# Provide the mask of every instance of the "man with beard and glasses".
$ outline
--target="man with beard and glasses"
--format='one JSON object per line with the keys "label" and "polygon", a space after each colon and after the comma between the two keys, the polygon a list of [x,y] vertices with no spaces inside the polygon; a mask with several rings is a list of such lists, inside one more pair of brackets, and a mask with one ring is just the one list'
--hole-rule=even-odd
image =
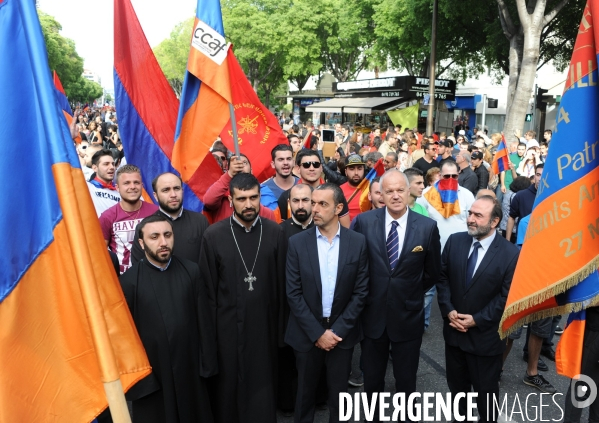
{"label": "man with beard and glasses", "polygon": [[118,256],[121,275],[132,265],[131,258],[131,250],[137,224],[144,218],[149,216],[157,211],[158,207],[150,203],[141,200],[143,186],[140,168],[129,164],[120,167],[116,173],[116,187],[121,198],[119,202],[102,213],[99,219],[104,239],[110,250]]}
{"label": "man with beard and glasses", "polygon": [[271,166],[275,171],[275,175],[261,184],[261,195],[264,195],[263,189],[268,188],[274,196],[276,202],[282,193],[287,190],[292,188],[296,184],[298,179],[292,173],[294,164],[293,161],[293,152],[292,147],[286,144],[279,144],[272,149],[271,154],[272,161]]}
{"label": "man with beard and glasses", "polygon": [[106,210],[118,203],[121,199],[113,182],[115,171],[114,159],[110,150],[102,149],[93,154],[91,161],[91,167],[95,173],[95,177],[88,182],[87,185],[98,217]]}
{"label": "man with beard and glasses", "polygon": [[[305,149],[299,152],[296,157],[296,163],[301,177],[298,183],[304,183],[310,185],[313,189],[324,183],[322,177],[322,162],[317,152]],[[289,199],[290,190],[286,190],[279,198],[278,202],[281,218],[284,220],[290,218]],[[339,219],[341,225],[348,228],[350,226],[349,209],[347,203],[344,198],[343,207]]]}
{"label": "man with beard and glasses", "polygon": [[[439,305],[444,321],[445,354],[448,386],[454,398],[459,393],[476,392],[480,422],[496,422],[498,415],[496,408],[492,407],[493,395],[497,398],[499,393],[499,382],[506,343],[499,338],[498,329],[515,269],[519,253],[519,249],[497,233],[497,228],[502,218],[502,209],[500,203],[490,196],[483,196],[474,202],[468,211],[467,225],[468,231],[453,234],[449,236],[442,254],[441,275],[437,285]],[[464,398],[459,403],[460,414],[465,415],[467,404]]]}
{"label": "man with beard and glasses", "polygon": [[151,374],[136,384],[128,393],[128,399],[132,400],[133,422],[153,423],[164,422],[213,422],[205,377],[213,376],[217,371],[214,325],[212,323],[204,285],[201,280],[199,266],[192,261],[173,255],[174,236],[170,220],[163,214],[156,214],[143,219],[137,227],[139,243],[144,252],[144,257],[123,274],[120,279],[122,289],[138,332],[153,370]]}
{"label": "man with beard and glasses", "polygon": [[[183,193],[182,182],[179,176],[169,172],[158,175],[152,182],[153,194],[159,205],[159,210],[154,214],[164,216],[170,220],[173,229],[174,239],[174,250],[177,256],[194,262],[199,263],[201,246],[203,235],[209,224],[207,219],[203,214],[184,209],[183,207]],[[144,252],[138,241],[138,232],[136,232],[136,236],[133,243],[132,250],[132,260],[135,264],[144,257]]]}
{"label": "man with beard and glasses", "polygon": [[216,327],[216,338],[219,374],[215,376],[211,389],[215,421],[221,423],[240,422],[276,423],[276,380],[278,347],[282,345],[282,333],[284,321],[286,239],[283,231],[276,223],[258,216],[260,205],[260,186],[257,179],[249,173],[240,173],[231,179],[229,200],[233,209],[233,215],[212,225],[205,231],[202,244],[200,266],[202,277],[207,289],[210,307]]}
{"label": "man with beard and glasses", "polygon": [[[360,156],[355,154],[352,154],[346,158],[346,162],[345,173],[348,181],[339,186],[341,188],[349,207],[349,215],[351,221],[364,210],[361,209],[361,199],[363,191],[367,186],[359,186],[365,176],[365,164]],[[371,208],[371,204],[367,204],[367,211]]]}

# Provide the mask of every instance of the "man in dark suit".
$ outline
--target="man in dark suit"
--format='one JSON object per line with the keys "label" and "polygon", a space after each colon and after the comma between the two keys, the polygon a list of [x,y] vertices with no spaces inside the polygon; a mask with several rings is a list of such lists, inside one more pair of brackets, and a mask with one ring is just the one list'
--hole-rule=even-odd
{"label": "man in dark suit", "polygon": [[[364,336],[362,344],[362,353],[365,391],[370,395],[374,392],[383,392],[385,387],[384,380],[388,361],[389,347],[391,343],[396,392],[408,395],[415,392],[420,348],[424,331],[424,295],[438,280],[440,264],[440,238],[436,223],[432,220],[409,210],[409,184],[406,176],[394,168],[384,174],[380,180],[382,194],[385,207],[358,215],[355,220],[354,230],[367,236],[370,276],[369,294],[362,317]],[[374,414],[378,419],[378,411]]]}
{"label": "man in dark suit", "polygon": [[[444,320],[444,329],[447,381],[451,394],[474,391],[478,393],[478,409],[481,422],[496,422],[497,416],[489,406],[492,402],[492,395],[498,395],[503,353],[506,343],[499,338],[498,329],[517,262],[519,249],[497,233],[497,228],[502,218],[502,205],[490,196],[483,196],[474,202],[468,213],[468,232],[455,233],[449,237],[443,251],[440,280],[437,284],[439,306]],[[465,416],[466,403],[461,399],[459,412]]]}
{"label": "man in dark suit", "polygon": [[360,318],[368,291],[368,259],[366,241],[363,236],[340,226],[338,216],[342,209],[343,193],[337,185],[327,183],[316,188],[312,194],[313,219],[316,226],[290,238],[288,251],[286,272],[288,300],[291,312],[284,341],[295,350],[298,375],[298,388],[295,412],[295,423],[313,422],[315,407],[315,392],[323,365],[326,365],[330,422],[339,422],[339,393],[346,391],[350,372],[353,347],[363,338]]}

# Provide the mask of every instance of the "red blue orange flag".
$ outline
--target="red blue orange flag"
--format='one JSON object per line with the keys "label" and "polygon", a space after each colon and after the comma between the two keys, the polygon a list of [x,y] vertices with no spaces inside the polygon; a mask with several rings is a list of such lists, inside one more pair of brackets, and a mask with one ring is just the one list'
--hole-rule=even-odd
{"label": "red blue orange flag", "polygon": [[[178,173],[171,163],[179,102],[160,68],[141,27],[130,0],[114,0],[114,71],[115,103],[119,118],[119,130],[128,163],[135,164],[141,169],[144,187],[150,190],[152,178],[164,172]],[[199,196],[184,182],[184,208],[200,212],[203,206]],[[147,200],[154,201],[149,196]]]}
{"label": "red blue orange flag", "polygon": [[57,71],[53,71],[53,81],[58,101],[63,111],[67,114],[72,118],[73,114],[72,110],[69,103],[65,92],[62,84],[56,72]]}
{"label": "red blue orange flag", "polygon": [[557,373],[568,377],[573,378],[581,374],[582,360],[582,354],[585,328],[586,318],[586,311],[582,310],[578,312],[574,312],[569,315],[567,324],[556,349],[556,367]]}
{"label": "red blue orange flag", "polygon": [[502,133],[502,138],[499,144],[492,163],[492,167],[494,174],[498,175],[504,171],[509,170],[509,162],[508,151],[504,135]]}
{"label": "red blue orange flag", "polygon": [[500,335],[505,336],[523,324],[540,318],[580,311],[594,304],[599,298],[599,278],[597,272],[599,261],[599,211],[596,182],[599,178],[599,142],[596,138],[599,131],[599,121],[595,118],[599,112],[599,95],[597,65],[599,26],[595,25],[594,19],[599,17],[599,3],[589,0],[584,11],[570,65],[570,69],[562,99],[557,111],[557,129],[551,143],[551,149],[545,163],[534,206],[500,326]]}
{"label": "red blue orange flag", "polygon": [[232,101],[228,62],[227,57],[230,46],[225,37],[219,0],[198,0],[186,73],[180,99],[172,160],[173,166],[180,171],[184,182],[188,182],[196,192],[204,192],[223,172],[218,173],[218,167],[209,150],[229,120],[229,105]]}
{"label": "red blue orange flag", "polygon": [[191,45],[181,98],[172,160],[173,166],[179,170],[184,181],[201,197],[208,187],[223,174],[208,150],[219,136],[229,150],[234,150],[234,143],[229,103],[234,106],[234,116],[238,129],[238,140],[240,151],[246,155],[251,163],[253,173],[261,182],[274,174],[270,163],[270,151],[275,145],[288,142],[272,113],[260,103],[258,97],[251,86],[225,38],[220,5],[219,0],[198,0],[194,25],[191,40]]}
{"label": "red blue orange flag", "polygon": [[[68,128],[54,90],[43,36],[33,0],[5,0],[0,3],[0,93],[0,100],[6,107],[3,122],[0,126],[0,178],[6,181],[5,194],[12,200],[0,203],[0,229],[6,244],[0,257],[0,351],[0,421],[9,422],[90,422],[107,406],[103,382],[120,381],[125,389],[151,372],[148,361],[125,302],[116,274],[111,264]],[[20,139],[23,125],[30,129],[27,149],[7,140]],[[28,205],[33,197],[36,203]]]}
{"label": "red blue orange flag", "polygon": [[361,191],[359,202],[360,210],[362,212],[369,211],[372,207],[371,201],[367,198],[370,190],[370,185],[374,179],[383,175],[385,171],[382,157],[375,164],[355,190],[357,191]]}
{"label": "red blue orange flag", "polygon": [[431,188],[423,195],[427,200],[440,214],[446,218],[460,213],[460,207],[458,197],[458,180],[451,178],[449,179],[441,179],[431,186]]}

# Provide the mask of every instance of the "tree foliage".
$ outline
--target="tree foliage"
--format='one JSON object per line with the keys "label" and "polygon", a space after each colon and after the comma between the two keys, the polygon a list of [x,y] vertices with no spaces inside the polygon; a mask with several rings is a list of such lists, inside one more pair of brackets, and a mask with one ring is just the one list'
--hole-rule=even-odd
{"label": "tree foliage", "polygon": [[175,26],[169,37],[163,41],[154,49],[154,53],[164,74],[178,97],[180,96],[189,53],[191,35],[195,18],[193,17]]}
{"label": "tree foliage", "polygon": [[58,21],[53,17],[43,12],[38,9],[38,14],[40,21],[48,55],[49,71],[55,70],[59,76],[66,94],[70,101],[75,102],[90,102],[102,96],[103,90],[99,84],[88,80],[83,77],[83,59],[77,54],[74,41],[64,37],[60,33],[62,27]]}

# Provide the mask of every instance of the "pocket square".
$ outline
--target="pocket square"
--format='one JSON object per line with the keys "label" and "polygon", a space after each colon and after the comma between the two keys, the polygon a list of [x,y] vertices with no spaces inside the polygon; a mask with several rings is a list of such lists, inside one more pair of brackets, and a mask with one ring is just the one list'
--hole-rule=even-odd
{"label": "pocket square", "polygon": [[414,252],[420,252],[424,251],[422,246],[417,246],[411,251]]}

